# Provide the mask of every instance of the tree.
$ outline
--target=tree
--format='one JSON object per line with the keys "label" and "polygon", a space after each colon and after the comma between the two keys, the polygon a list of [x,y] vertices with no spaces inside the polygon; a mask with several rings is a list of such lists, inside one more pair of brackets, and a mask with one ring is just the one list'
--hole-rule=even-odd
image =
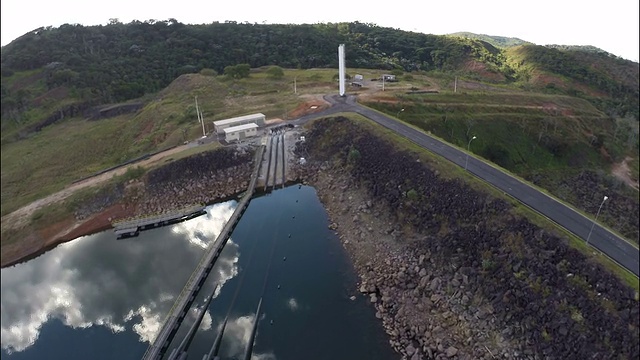
{"label": "tree", "polygon": [[239,65],[226,66],[224,69],[224,74],[232,78],[237,79],[248,77],[250,73],[250,65],[248,64],[237,64]]}
{"label": "tree", "polygon": [[348,155],[347,159],[348,163],[352,164],[357,163],[361,156],[360,152],[352,145],[351,146]]}
{"label": "tree", "polygon": [[271,66],[266,72],[268,76],[269,77],[275,79],[280,79],[284,76],[284,72],[282,68],[278,66]]}
{"label": "tree", "polygon": [[216,76],[217,74],[218,73],[214,70],[209,68],[203,68],[200,72],[201,75],[208,76]]}

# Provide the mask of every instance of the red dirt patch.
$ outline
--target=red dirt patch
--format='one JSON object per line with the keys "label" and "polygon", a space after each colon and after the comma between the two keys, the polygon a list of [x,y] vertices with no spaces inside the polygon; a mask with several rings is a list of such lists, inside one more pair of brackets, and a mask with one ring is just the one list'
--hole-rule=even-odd
{"label": "red dirt patch", "polygon": [[305,115],[321,111],[329,107],[329,105],[321,101],[313,100],[311,101],[307,101],[301,104],[293,110],[287,113],[287,118],[291,119],[295,119]]}
{"label": "red dirt patch", "polygon": [[469,60],[464,64],[463,69],[467,71],[475,73],[481,76],[481,77],[490,81],[501,82],[505,80],[505,76],[501,74],[488,69],[486,64],[475,60]]}
{"label": "red dirt patch", "polygon": [[401,101],[396,97],[387,93],[379,92],[377,93],[370,93],[360,94],[359,99],[363,101],[374,102],[393,104],[399,103]]}
{"label": "red dirt patch", "polygon": [[579,91],[592,96],[606,96],[606,94],[602,92],[593,89],[579,82],[571,80],[566,80],[554,75],[538,71],[533,73],[530,82],[535,85],[540,87],[544,87],[549,84],[553,84],[557,87],[561,89],[566,90],[569,88],[573,88]]}
{"label": "red dirt patch", "polygon": [[151,133],[155,125],[156,124],[152,121],[148,121],[144,126],[144,127],[136,137],[135,142],[136,140],[136,142],[141,140],[147,135]]}
{"label": "red dirt patch", "polygon": [[111,228],[111,220],[134,216],[134,208],[131,207],[127,208],[121,204],[116,204],[99,213],[94,215],[87,219],[82,221],[74,221],[72,218],[66,219],[42,229],[32,231],[19,241],[2,247],[2,267],[21,262],[38,256],[45,252],[54,248],[60,244],[73,240],[79,237],[93,234]]}
{"label": "red dirt patch", "polygon": [[134,208],[127,208],[122,204],[116,204],[106,209],[100,213],[96,214],[81,222],[76,223],[59,233],[48,241],[47,240],[47,245],[56,244],[72,240],[81,236],[89,235],[111,228],[111,224],[112,220],[130,217],[134,216]]}

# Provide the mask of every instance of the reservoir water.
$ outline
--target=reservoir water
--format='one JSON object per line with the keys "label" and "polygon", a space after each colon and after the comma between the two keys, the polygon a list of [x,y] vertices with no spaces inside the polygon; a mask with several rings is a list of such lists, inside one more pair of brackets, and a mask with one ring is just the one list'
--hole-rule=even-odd
{"label": "reservoir water", "polygon": [[[263,302],[252,359],[399,359],[393,351],[368,299],[356,292],[356,276],[336,235],[329,229],[327,215],[312,187],[295,185],[253,199],[232,235],[193,306],[201,307],[211,293],[214,297],[189,348],[189,359],[201,359],[213,343],[223,319],[230,314],[221,348],[222,359],[242,358],[249,338],[256,308],[261,295]],[[159,330],[164,318],[207,247],[215,239],[237,204],[231,201],[207,207],[207,214],[179,224],[142,232],[139,237],[116,241],[112,230],[89,236],[61,245],[37,258],[1,271],[1,358],[7,359],[140,359]],[[196,317],[192,310],[178,331],[166,355],[179,344]]]}

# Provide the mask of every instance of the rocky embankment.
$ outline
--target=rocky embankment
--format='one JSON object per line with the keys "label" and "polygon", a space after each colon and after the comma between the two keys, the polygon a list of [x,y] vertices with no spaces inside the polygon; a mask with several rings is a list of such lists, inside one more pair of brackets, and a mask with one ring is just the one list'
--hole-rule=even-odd
{"label": "rocky embankment", "polygon": [[114,186],[99,192],[90,199],[80,204],[75,212],[76,219],[81,220],[86,218],[116,204],[121,204],[128,208],[133,208],[134,216],[141,216],[159,214],[197,204],[206,204],[225,199],[246,190],[251,175],[252,167],[253,153],[243,148],[239,149],[229,147],[206,152],[174,161],[163,166],[149,171],[141,180],[131,181],[125,185]]}
{"label": "rocky embankment", "polygon": [[307,165],[293,167],[299,177],[315,186],[332,220],[331,228],[336,229],[361,278],[359,292],[369,297],[390,338],[391,345],[406,359],[604,359],[635,358],[639,356],[639,307],[635,291],[567,245],[566,240],[537,227],[526,219],[510,211],[511,205],[486,193],[475,190],[460,180],[448,180],[415,154],[399,151],[364,128],[343,117],[316,121],[299,151],[307,154]]}
{"label": "rocky embankment", "polygon": [[564,172],[562,174],[553,176],[554,181],[542,174],[537,174],[527,177],[533,183],[544,188],[552,189],[555,196],[577,207],[583,211],[594,216],[601,204],[604,196],[609,198],[603,205],[598,219],[612,229],[620,233],[628,239],[638,241],[640,234],[640,209],[637,191],[629,188],[620,180],[602,173],[588,170],[582,170],[574,173]]}
{"label": "rocky embankment", "polygon": [[242,192],[247,189],[252,171],[253,153],[243,148],[228,147],[185,158],[151,171],[146,175],[143,187],[138,189],[138,193],[131,197],[134,203],[138,203],[136,214],[152,214],[200,203],[205,204],[225,199]]}
{"label": "rocky embankment", "polygon": [[198,204],[207,204],[227,199],[246,190],[252,170],[253,151],[245,148],[238,149],[229,147],[217,149],[174,161],[151,171],[140,179],[130,181],[125,184],[113,184],[102,188],[80,199],[76,199],[70,204],[59,204],[59,206],[69,206],[73,211],[74,219],[65,219],[42,228],[31,228],[23,234],[20,241],[16,241],[2,248],[2,267],[8,266],[27,260],[45,252],[64,242],[110,228],[113,220],[154,215]]}

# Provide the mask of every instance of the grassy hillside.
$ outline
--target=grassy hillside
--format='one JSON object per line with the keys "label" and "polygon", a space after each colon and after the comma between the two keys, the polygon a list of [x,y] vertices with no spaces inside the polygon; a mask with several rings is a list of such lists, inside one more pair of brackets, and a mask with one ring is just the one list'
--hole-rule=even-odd
{"label": "grassy hillside", "polygon": [[28,33],[2,48],[1,61],[2,139],[22,137],[55,121],[56,114],[72,117],[96,105],[132,100],[160,91],[181,74],[197,73],[206,68],[222,74],[228,66],[245,63],[254,68],[270,65],[301,69],[337,67],[336,46],[341,43],[346,44],[346,60],[349,67],[410,71],[429,71],[444,72],[502,84],[517,84],[524,89],[583,97],[611,116],[631,116],[638,120],[638,67],[636,63],[612,57],[600,52],[576,51],[572,48],[554,48],[531,45],[516,39],[465,33],[461,36],[438,36],[408,32],[356,22],[352,23],[302,25],[271,25],[227,23],[214,23],[206,25],[185,25],[174,19],[164,21],[136,21],[126,24],[115,21],[105,26],[63,25],[57,28],[41,28]]}
{"label": "grassy hillside", "polygon": [[550,94],[564,94],[584,98],[612,117],[631,117],[638,121],[640,114],[639,71],[638,64],[627,60],[613,57],[605,53],[578,51],[531,45],[522,45],[505,50],[509,65],[515,72],[522,88],[529,88],[538,89]]}
{"label": "grassy hillside", "polygon": [[518,38],[499,36],[494,36],[481,34],[477,34],[468,32],[455,32],[457,33],[448,34],[449,36],[466,38],[483,41],[488,43],[496,47],[501,48],[505,48],[509,47],[522,45],[527,44],[533,44],[529,42]]}
{"label": "grassy hillside", "polygon": [[[512,91],[501,89],[484,88],[480,91],[468,89],[455,93],[447,91],[438,93],[422,94],[398,93],[369,101],[365,104],[402,120],[482,157],[545,189],[588,214],[594,214],[605,194],[611,199],[600,217],[608,225],[628,238],[637,242],[638,234],[638,191],[624,184],[621,180],[610,175],[612,166],[630,158],[636,164],[638,157],[638,129],[636,120],[624,119],[613,120],[584,99],[571,96]],[[632,177],[638,179],[638,171],[636,166],[632,171]]]}
{"label": "grassy hillside", "polygon": [[234,80],[221,76],[207,76],[199,74],[187,74],[179,77],[163,90],[142,100],[144,106],[136,113],[91,121],[81,115],[65,118],[19,140],[13,137],[17,130],[3,132],[2,157],[2,216],[25,204],[61,189],[75,180],[150,152],[181,144],[185,141],[195,139],[203,134],[196,115],[194,97],[198,95],[198,101],[205,120],[207,131],[213,131],[212,121],[253,112],[263,112],[268,118],[281,117],[305,100],[292,93],[292,82],[294,75],[301,90],[311,85],[326,93],[333,84],[331,80],[334,70],[289,70],[282,79],[274,79],[265,75],[265,69],[255,69],[249,78]]}

